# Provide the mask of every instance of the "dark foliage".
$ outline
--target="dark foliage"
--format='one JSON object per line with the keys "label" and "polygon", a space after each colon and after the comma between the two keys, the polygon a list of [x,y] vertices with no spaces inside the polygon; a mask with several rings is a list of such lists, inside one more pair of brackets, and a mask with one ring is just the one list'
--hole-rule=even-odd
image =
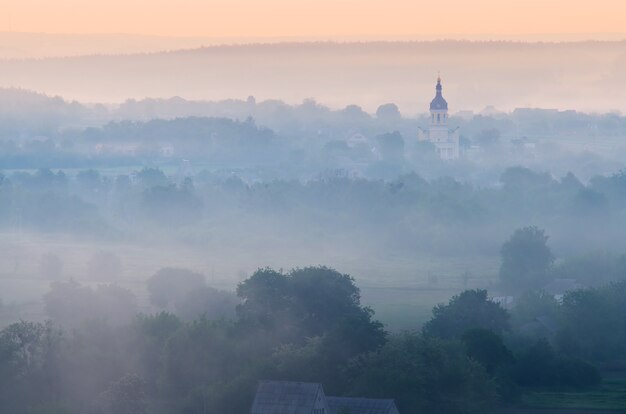
{"label": "dark foliage", "polygon": [[521,229],[516,230],[509,240],[504,243],[501,250],[502,263],[500,269],[500,279],[505,288],[514,291],[542,288],[548,282],[549,270],[555,258],[547,244],[548,236],[546,236],[544,231],[536,227],[526,227]]}
{"label": "dark foliage", "polygon": [[425,324],[423,330],[425,334],[446,339],[460,339],[468,330],[479,328],[489,330],[499,334],[509,329],[509,314],[498,304],[488,299],[486,290],[467,290],[453,297],[447,305],[437,305],[433,310],[433,318]]}

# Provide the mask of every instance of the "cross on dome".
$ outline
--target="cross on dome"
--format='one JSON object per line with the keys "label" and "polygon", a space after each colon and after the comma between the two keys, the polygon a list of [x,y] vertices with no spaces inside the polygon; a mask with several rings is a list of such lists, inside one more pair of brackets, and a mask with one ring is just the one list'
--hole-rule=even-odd
{"label": "cross on dome", "polygon": [[443,98],[442,94],[442,90],[441,79],[439,75],[437,79],[436,92],[436,96],[431,102],[430,106],[430,110],[447,110],[448,106],[447,101]]}

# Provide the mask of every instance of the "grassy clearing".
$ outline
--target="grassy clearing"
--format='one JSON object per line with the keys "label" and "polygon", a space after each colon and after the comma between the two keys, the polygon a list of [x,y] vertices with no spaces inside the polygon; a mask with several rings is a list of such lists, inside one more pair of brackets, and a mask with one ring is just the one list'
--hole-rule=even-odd
{"label": "grassy clearing", "polygon": [[[73,279],[85,284],[115,282],[131,290],[138,296],[141,306],[147,303],[145,280],[162,267],[185,267],[204,274],[209,284],[218,288],[231,290],[257,268],[267,266],[286,269],[293,267],[324,264],[353,276],[362,292],[362,302],[376,311],[376,317],[393,330],[416,329],[429,318],[432,307],[439,303],[447,302],[451,296],[467,288],[485,288],[493,284],[498,264],[498,257],[427,257],[399,255],[391,256],[367,247],[353,246],[334,240],[327,245],[295,244],[288,245],[266,238],[257,243],[251,240],[232,243],[217,241],[206,246],[124,243],[76,239],[69,236],[56,235],[0,233],[0,300],[5,304],[37,303],[48,290],[51,280],[46,279],[40,270],[41,255],[52,253],[61,258],[63,263],[63,279]],[[123,267],[121,275],[114,280],[99,280],[90,276],[88,262],[96,251],[109,251],[119,257]],[[472,275],[467,281],[461,277],[467,270]]]}
{"label": "grassy clearing", "polygon": [[530,408],[536,408],[555,409],[559,408],[578,409],[601,410],[615,410],[621,412],[626,412],[626,377],[609,377],[604,379],[600,386],[590,390],[582,391],[535,391],[525,394],[522,399],[523,406]]}

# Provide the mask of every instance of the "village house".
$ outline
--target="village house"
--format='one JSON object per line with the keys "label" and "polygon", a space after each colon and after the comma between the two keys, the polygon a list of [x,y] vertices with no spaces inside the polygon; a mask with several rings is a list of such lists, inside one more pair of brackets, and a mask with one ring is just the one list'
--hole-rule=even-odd
{"label": "village house", "polygon": [[280,381],[260,381],[250,413],[255,414],[399,414],[393,399],[380,399],[337,397],[326,396],[321,384],[315,383]]}

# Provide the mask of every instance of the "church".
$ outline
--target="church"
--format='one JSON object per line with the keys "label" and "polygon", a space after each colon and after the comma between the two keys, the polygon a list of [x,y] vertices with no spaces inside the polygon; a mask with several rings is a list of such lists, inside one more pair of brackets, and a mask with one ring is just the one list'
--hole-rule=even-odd
{"label": "church", "polygon": [[435,98],[430,102],[430,124],[427,130],[420,128],[418,132],[418,139],[421,141],[427,141],[433,144],[439,157],[444,160],[451,160],[458,159],[460,155],[458,128],[452,129],[448,128],[448,102],[443,98],[442,91],[441,77],[438,77],[437,81]]}

